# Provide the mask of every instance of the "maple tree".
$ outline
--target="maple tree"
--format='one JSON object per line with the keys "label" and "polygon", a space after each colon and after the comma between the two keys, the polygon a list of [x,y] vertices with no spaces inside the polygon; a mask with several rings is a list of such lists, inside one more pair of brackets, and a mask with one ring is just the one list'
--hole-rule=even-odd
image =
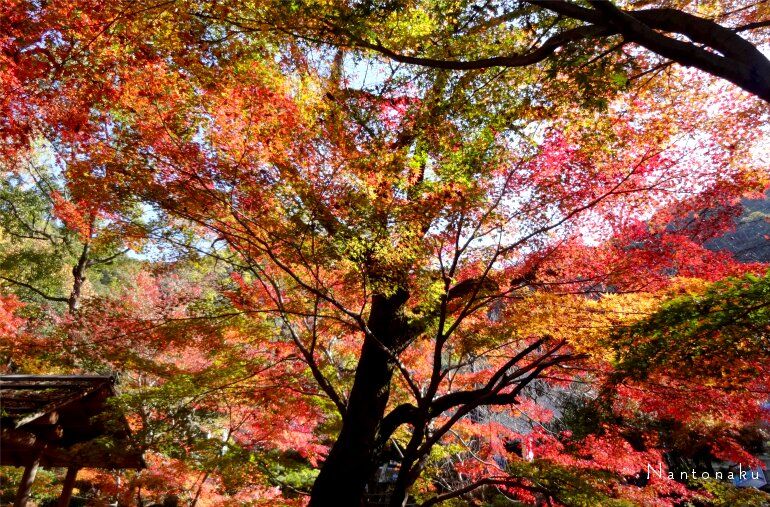
{"label": "maple tree", "polygon": [[[766,379],[766,349],[740,342],[753,356],[715,356],[714,351],[768,324],[750,310],[745,322],[714,320],[693,329],[694,309],[678,300],[654,314],[661,298],[690,290],[716,299],[730,287],[705,288],[712,281],[766,270],[702,246],[732,226],[740,196],[764,192],[767,179],[760,155],[768,95],[767,60],[756,47],[767,25],[764,5],[723,4],[620,10],[610,3],[524,2],[514,5],[429,2],[393,5],[299,2],[118,2],[109,5],[83,0],[45,3],[14,1],[2,6],[2,163],[12,175],[2,209],[5,232],[35,236],[26,240],[76,245],[69,295],[48,292],[63,286],[59,265],[30,274],[31,256],[9,258],[3,280],[30,304],[67,303],[52,332],[33,322],[3,352],[29,367],[120,370],[133,390],[123,400],[152,459],[151,472],[135,477],[120,495],[128,500],[140,489],[188,494],[191,502],[293,502],[298,490],[314,505],[360,505],[393,455],[398,463],[386,495],[392,506],[417,498],[428,505],[474,493],[575,504],[616,500],[653,505],[710,498],[704,488],[660,479],[638,486],[632,476],[674,454],[666,438],[686,434],[706,448],[702,456],[753,462],[737,433],[767,416],[760,406],[767,386],[751,394],[740,387]],[[121,259],[129,274],[115,288],[83,298],[85,269]],[[56,189],[26,189],[20,163],[44,151],[40,140],[49,143]],[[126,249],[147,247],[174,251],[175,262],[130,261]],[[695,389],[676,373],[683,362],[704,375],[706,388]],[[766,294],[759,281],[749,289],[736,285],[738,307]],[[576,406],[556,417],[543,392]],[[753,97],[705,74],[669,66],[669,60],[705,71],[741,87]],[[15,296],[7,297],[9,333],[17,333]],[[55,339],[66,348],[54,357],[42,352]],[[652,312],[626,334],[615,331]],[[741,384],[721,383],[735,368]],[[705,418],[685,409],[696,401]],[[214,428],[222,440],[204,437]]]}

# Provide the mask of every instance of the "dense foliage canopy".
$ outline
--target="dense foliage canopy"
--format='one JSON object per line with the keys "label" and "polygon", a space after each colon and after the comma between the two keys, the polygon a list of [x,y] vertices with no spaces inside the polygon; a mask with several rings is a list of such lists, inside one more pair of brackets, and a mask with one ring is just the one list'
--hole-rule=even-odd
{"label": "dense foliage canopy", "polygon": [[[142,472],[84,471],[79,494],[129,504],[175,496],[193,505],[390,505],[451,503],[495,505],[512,499],[535,505],[764,505],[766,495],[702,477],[718,462],[756,466],[767,437],[770,373],[767,265],[737,261],[730,252],[707,247],[741,220],[766,218],[742,215],[741,198],[761,198],[768,187],[770,72],[767,50],[770,4],[760,1],[563,2],[464,0],[375,1],[9,0],[0,5],[0,288],[0,354],[6,372],[115,372],[120,380],[120,402],[148,459]],[[34,494],[49,496],[60,476],[54,470]],[[677,477],[648,475],[648,464]]]}

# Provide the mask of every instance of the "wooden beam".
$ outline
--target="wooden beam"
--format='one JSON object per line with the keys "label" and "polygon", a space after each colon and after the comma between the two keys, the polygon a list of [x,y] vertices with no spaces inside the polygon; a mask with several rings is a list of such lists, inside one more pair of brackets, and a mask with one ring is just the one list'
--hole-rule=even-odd
{"label": "wooden beam", "polygon": [[73,489],[77,474],[80,469],[75,466],[70,466],[67,470],[61,494],[57,503],[57,507],[68,507],[71,499]]}
{"label": "wooden beam", "polygon": [[40,445],[39,439],[34,433],[23,430],[19,430],[4,428],[0,432],[0,438],[2,438],[3,445],[8,446],[9,444],[28,449],[32,449]]}
{"label": "wooden beam", "polygon": [[59,419],[59,411],[53,411],[39,417],[27,424],[30,426],[42,426],[56,424]]}
{"label": "wooden beam", "polygon": [[[64,407],[69,404],[84,398],[102,389],[111,389],[111,382],[105,381],[101,383],[84,386],[80,391],[73,393],[67,397],[59,398],[42,407],[37,411],[28,415],[14,422],[14,428],[19,428],[52,412]],[[111,393],[110,391],[104,398],[108,398]]]}
{"label": "wooden beam", "polygon": [[17,493],[16,499],[14,503],[14,507],[27,507],[31,489],[35,479],[43,449],[41,448],[34,452],[31,462],[29,462],[25,468]]}

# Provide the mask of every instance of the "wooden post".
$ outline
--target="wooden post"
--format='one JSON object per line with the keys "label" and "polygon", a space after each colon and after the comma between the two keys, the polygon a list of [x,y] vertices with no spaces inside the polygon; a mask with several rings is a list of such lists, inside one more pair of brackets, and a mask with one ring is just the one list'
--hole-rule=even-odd
{"label": "wooden post", "polygon": [[61,494],[58,501],[57,506],[60,507],[68,507],[70,502],[74,485],[79,468],[75,466],[70,466],[67,470]]}
{"label": "wooden post", "polygon": [[32,486],[34,482],[42,453],[42,450],[38,450],[33,456],[32,460],[25,468],[19,487],[14,505],[14,507],[26,507],[28,502]]}

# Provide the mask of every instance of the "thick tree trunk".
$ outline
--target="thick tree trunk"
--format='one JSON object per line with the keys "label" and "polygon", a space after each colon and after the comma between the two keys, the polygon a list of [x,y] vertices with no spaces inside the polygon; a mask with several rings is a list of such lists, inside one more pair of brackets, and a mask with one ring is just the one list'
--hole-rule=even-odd
{"label": "thick tree trunk", "polygon": [[383,416],[389,395],[389,387],[393,371],[393,367],[387,355],[372,338],[366,338],[362,350],[342,429],[325,462],[313,487],[310,505],[314,507],[339,506],[359,507],[362,503],[365,485],[374,472],[377,464],[375,460],[375,441],[380,422]]}
{"label": "thick tree trunk", "polygon": [[365,338],[349,398],[341,432],[329,453],[313,486],[310,507],[358,507],[363,504],[366,485],[378,467],[376,443],[380,424],[384,415],[390,392],[390,384],[395,366],[391,354],[385,348],[395,350],[408,339],[406,325],[401,310],[408,296],[403,290],[391,296],[374,296],[368,326],[373,335]]}

